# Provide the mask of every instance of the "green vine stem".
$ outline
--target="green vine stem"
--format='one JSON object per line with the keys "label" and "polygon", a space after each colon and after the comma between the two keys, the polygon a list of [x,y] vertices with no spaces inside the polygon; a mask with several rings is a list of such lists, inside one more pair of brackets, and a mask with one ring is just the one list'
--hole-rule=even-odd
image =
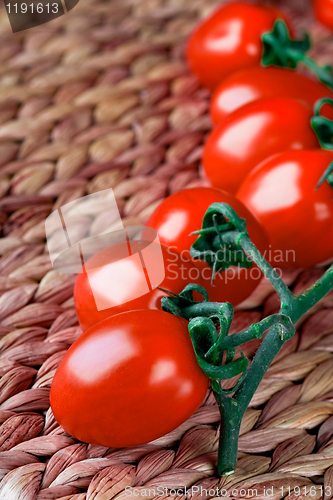
{"label": "green vine stem", "polygon": [[[199,236],[191,249],[191,256],[210,263],[214,273],[217,269],[218,252],[216,241],[220,244],[222,251],[229,248],[242,250],[246,258],[257,264],[280,296],[281,304],[280,312],[270,316],[241,332],[228,335],[233,316],[233,307],[228,303],[211,303],[205,289],[195,284],[189,285],[178,295],[162,298],[162,307],[166,311],[189,320],[189,332],[199,365],[211,382],[221,415],[220,436],[218,458],[218,470],[221,475],[225,476],[233,473],[236,467],[239,432],[243,416],[261,381],[270,365],[286,341],[294,335],[296,322],[320,300],[333,289],[333,264],[311,288],[299,296],[293,294],[251,241],[246,229],[246,221],[240,218],[228,204],[216,203],[209,207],[204,217],[202,230],[193,233]],[[241,345],[251,340],[264,338],[254,357],[251,364],[241,350]],[[239,379],[231,389],[223,389],[220,381],[239,376]],[[202,294],[202,301],[194,300],[194,292]],[[237,348],[241,356],[235,358]]]}
{"label": "green vine stem", "polygon": [[323,184],[326,179],[327,181],[332,188],[333,188],[333,161],[326,170],[316,186],[316,190]]}
{"label": "green vine stem", "polygon": [[263,48],[262,63],[265,67],[272,65],[287,68],[296,69],[299,63],[302,63],[315,73],[320,81],[333,89],[333,74],[330,66],[320,67],[310,58],[306,54],[311,45],[309,36],[305,34],[303,40],[293,40],[290,36],[288,28],[283,20],[277,20],[271,32],[264,33],[262,37]]}
{"label": "green vine stem", "polygon": [[322,148],[326,149],[333,150],[333,120],[332,120],[321,115],[321,111],[323,106],[327,104],[333,107],[333,99],[328,97],[319,100],[315,103],[314,110],[314,115],[311,119],[311,125],[317,137]]}
{"label": "green vine stem", "polygon": [[[329,98],[325,98],[317,101],[314,108],[314,115],[311,119],[311,125],[319,141],[321,147],[328,150],[333,150],[333,120],[327,118],[321,115],[321,111],[323,106],[328,104],[333,107],[333,99]],[[333,189],[333,161],[328,167],[320,179],[316,188],[317,190],[323,184],[326,179],[329,184]]]}

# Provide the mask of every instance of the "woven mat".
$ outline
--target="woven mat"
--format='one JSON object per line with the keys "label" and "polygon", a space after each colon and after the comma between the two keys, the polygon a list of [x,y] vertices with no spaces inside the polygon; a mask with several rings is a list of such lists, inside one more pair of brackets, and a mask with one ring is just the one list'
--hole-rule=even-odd
{"label": "woven mat", "polygon": [[[202,184],[198,171],[203,139],[210,127],[207,111],[209,95],[187,71],[183,58],[184,40],[195,24],[220,2],[200,0],[132,0],[82,1],[75,9],[47,25],[12,35],[4,9],[0,10],[0,294],[0,500],[48,500],[62,498],[81,500],[107,500],[116,496],[126,498],[125,487],[135,485],[145,498],[153,498],[156,486],[172,488],[198,486],[211,491],[189,490],[187,497],[214,497],[217,487],[224,488],[228,496],[267,498],[264,488],[274,488],[270,498],[296,498],[292,488],[302,486],[302,497],[321,499],[325,480],[325,499],[330,500],[333,472],[333,295],[328,296],[300,326],[297,335],[286,344],[263,380],[244,418],[236,473],[228,478],[218,479],[216,461],[219,415],[213,396],[209,394],[203,406],[180,428],[151,444],[134,448],[117,450],[88,445],[76,441],[58,426],[49,408],[49,391],[53,375],[66,350],[80,334],[73,306],[72,292],[75,276],[59,274],[52,269],[45,247],[44,221],[51,211],[69,201],[105,188],[113,188],[124,219],[129,225],[143,222],[163,198],[185,186]],[[308,28],[316,42],[312,53],[320,63],[332,62],[330,34],[314,22],[305,0],[286,2],[285,6],[299,29]],[[246,303],[252,309],[236,311],[233,329],[239,329],[278,309],[277,298],[264,283],[258,293]],[[323,272],[318,269],[286,274],[287,281],[298,293]],[[258,345],[249,343],[247,352],[250,356]]]}

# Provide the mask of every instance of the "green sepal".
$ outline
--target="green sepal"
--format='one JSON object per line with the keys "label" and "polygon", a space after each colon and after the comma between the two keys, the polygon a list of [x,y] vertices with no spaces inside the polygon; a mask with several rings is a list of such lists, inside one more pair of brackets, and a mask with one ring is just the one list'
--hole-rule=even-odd
{"label": "green sepal", "polygon": [[215,343],[218,337],[214,323],[209,318],[195,318],[189,322],[189,331],[196,356],[200,367],[208,378],[219,381],[232,378],[244,372],[247,368],[249,363],[248,359],[243,356],[222,366],[220,364],[218,359],[218,365],[215,365],[211,354],[209,362],[206,357],[208,349]]}
{"label": "green sepal", "polygon": [[324,183],[326,179],[328,183],[333,189],[333,163],[332,161],[320,179],[316,187],[316,190],[318,190],[323,183]]}
{"label": "green sepal", "polygon": [[[188,284],[182,291],[180,294],[175,294],[171,292],[160,287],[157,288],[173,296],[170,297],[163,297],[161,300],[162,309],[167,312],[180,317],[185,317],[182,312],[183,309],[194,304],[200,304],[205,302],[209,302],[209,297],[207,292],[204,288],[199,285],[195,284]],[[194,300],[193,296],[193,292],[196,292],[202,295],[204,301],[200,302]]]}
{"label": "green sepal", "polygon": [[226,364],[230,363],[233,359],[235,355],[236,351],[236,349],[235,348],[231,348],[227,350]]}
{"label": "green sepal", "polygon": [[[333,120],[332,120],[321,115],[321,110],[324,105],[328,104],[333,107],[333,99],[329,98],[324,98],[317,101],[314,108],[314,115],[311,119],[311,125],[315,133],[322,148],[333,151]],[[323,184],[325,179],[333,189],[333,161],[323,174],[318,183],[316,187],[316,191]]]}
{"label": "green sepal", "polygon": [[324,149],[328,149],[333,150],[333,121],[320,115],[317,115],[311,118],[311,125],[317,137],[321,147]]}
{"label": "green sepal", "polygon": [[262,65],[267,66],[273,65],[276,66],[286,68],[296,69],[298,62],[292,54],[294,52],[305,54],[310,49],[311,45],[309,34],[304,34],[304,38],[300,40],[295,40],[291,38],[287,25],[283,20],[279,19],[275,23],[271,32],[265,33],[262,36],[263,51],[262,58]]}
{"label": "green sepal", "polygon": [[211,364],[200,358],[198,358],[198,363],[200,367],[208,379],[220,381],[223,380],[227,380],[232,378],[243,373],[247,368],[250,362],[245,358],[241,357],[227,365],[221,366],[215,366]]}
{"label": "green sepal", "polygon": [[262,56],[262,66],[268,66],[273,65],[279,67],[292,69],[296,69],[300,62],[316,74],[317,78],[324,84],[333,89],[333,78],[332,67],[328,65],[321,67],[314,61],[305,54],[311,47],[310,39],[308,34],[304,34],[304,38],[300,40],[295,40],[291,39],[287,26],[283,20],[277,20],[271,32],[264,33],[262,36],[263,51]]}
{"label": "green sepal", "polygon": [[197,239],[191,248],[190,253],[193,258],[205,261],[213,269],[212,278],[212,283],[216,273],[226,270],[231,266],[238,266],[244,268],[250,268],[253,264],[251,260],[246,254],[238,242],[240,238],[243,234],[247,234],[246,227],[246,221],[240,218],[230,206],[224,203],[214,203],[208,209],[203,219],[202,229],[191,234],[199,235]]}
{"label": "green sepal", "polygon": [[328,97],[326,98],[320,99],[315,103],[314,110],[314,115],[311,119],[311,125],[315,133],[322,148],[326,149],[333,150],[333,120],[332,120],[321,115],[321,110],[324,105],[329,105],[333,108],[333,99]]}
{"label": "green sepal", "polygon": [[[191,338],[198,361],[202,359],[208,364],[208,362],[217,362],[217,354],[216,349],[212,349],[214,346],[218,338],[218,334],[215,326],[212,320],[208,318],[199,317],[191,320],[189,324],[189,330]],[[206,354],[209,352],[209,355]]]}

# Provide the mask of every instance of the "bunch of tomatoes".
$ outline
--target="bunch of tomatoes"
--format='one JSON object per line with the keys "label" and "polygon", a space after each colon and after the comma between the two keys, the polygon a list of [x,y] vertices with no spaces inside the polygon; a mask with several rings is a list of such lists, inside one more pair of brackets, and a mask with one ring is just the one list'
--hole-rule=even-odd
{"label": "bunch of tomatoes", "polygon": [[[126,243],[119,243],[117,248],[103,250],[90,259],[89,266],[100,268],[112,262],[123,279],[117,283],[107,283],[101,271],[98,286],[105,295],[109,286],[116,288],[123,301],[103,310],[98,310],[85,268],[77,277],[74,293],[75,306],[83,334],[69,349],[56,372],[51,389],[51,406],[57,420],[70,434],[85,442],[110,447],[136,446],[156,439],[177,427],[193,414],[205,398],[209,382],[199,367],[191,344],[186,321],[161,310],[161,299],[170,293],[178,294],[191,282],[205,287],[211,301],[238,304],[248,297],[257,286],[262,272],[255,266],[232,266],[217,273],[212,281],[212,270],[206,262],[192,260],[189,250],[198,236],[191,234],[201,229],[203,217],[209,206],[216,202],[227,203],[247,222],[247,229],[254,244],[275,267],[306,267],[321,263],[333,257],[333,191],[328,178],[317,188],[319,181],[333,160],[333,151],[322,149],[311,124],[314,105],[320,99],[333,97],[333,92],[322,83],[289,69],[261,66],[262,34],[271,31],[276,21],[282,18],[292,34],[292,25],[284,14],[272,7],[236,1],[222,6],[208,19],[198,26],[188,40],[186,54],[188,64],[202,84],[213,91],[210,111],[214,127],[205,144],[202,161],[204,174],[210,186],[185,189],[170,196],[160,204],[147,222],[147,226],[156,229],[161,245],[166,275],[160,286],[138,297],[136,275],[142,265],[141,261],[126,267],[123,262],[111,257],[119,254]],[[329,118],[333,116],[332,110],[326,106],[323,113]]]}

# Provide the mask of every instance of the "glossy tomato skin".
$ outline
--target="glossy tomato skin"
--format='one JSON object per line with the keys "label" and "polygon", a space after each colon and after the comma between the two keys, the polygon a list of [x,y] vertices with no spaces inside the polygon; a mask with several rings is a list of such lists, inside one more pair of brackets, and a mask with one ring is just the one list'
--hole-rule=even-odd
{"label": "glossy tomato skin", "polygon": [[283,19],[289,24],[284,14],[269,5],[253,5],[243,1],[236,1],[224,5],[217,9],[209,18],[205,20],[197,27],[189,38],[186,49],[186,57],[191,70],[203,85],[212,90],[229,75],[241,69],[260,65],[262,53],[262,43],[261,38],[263,33],[271,31],[276,20]]}
{"label": "glossy tomato skin", "polygon": [[52,384],[50,397],[52,410],[59,424],[71,435],[84,442],[109,447],[126,447],[140,445],[156,439],[173,430],[190,417],[198,408],[204,400],[208,387],[208,381],[198,365],[191,342],[186,321],[163,311],[151,310],[138,310],[119,314],[104,320],[87,331],[72,345],[59,365]]}
{"label": "glossy tomato skin", "polygon": [[[268,249],[269,243],[266,232],[258,221],[239,200],[225,192],[214,188],[204,187],[199,187],[182,190],[166,198],[157,208],[146,223],[147,227],[152,227],[157,230],[160,240],[164,245],[173,247],[186,257],[190,256],[190,249],[198,236],[188,236],[194,231],[201,229],[204,215],[211,204],[216,203],[227,203],[232,206],[240,217],[245,218],[247,222],[247,227],[250,237],[262,252]],[[211,285],[212,270],[205,262],[196,260],[196,265],[199,269],[203,285],[208,292],[211,301],[221,302],[230,301],[234,306],[246,299],[257,286],[260,280],[260,272],[250,274],[249,270],[231,268],[226,272],[219,273],[214,280],[214,286]]]}
{"label": "glossy tomato skin", "polygon": [[209,136],[204,147],[203,158],[203,167],[205,175],[213,186],[224,190],[234,195],[248,173],[266,158],[281,151],[289,149],[309,149],[319,147],[319,142],[311,126],[310,120],[313,115],[310,105],[302,101],[290,98],[280,97],[272,97],[259,100],[248,104],[239,109],[223,120],[212,132]]}
{"label": "glossy tomato skin", "polygon": [[315,15],[319,22],[331,30],[333,30],[333,0],[314,0],[314,3],[313,1]]}
{"label": "glossy tomato skin", "polygon": [[251,172],[240,187],[237,196],[260,220],[269,234],[272,246],[271,261],[276,267],[287,268],[309,267],[325,261],[333,257],[333,206],[332,199],[333,191],[326,180],[317,191],[316,185],[328,166],[333,160],[333,151],[317,150],[289,151],[283,152],[268,159]]}
{"label": "glossy tomato skin", "polygon": [[[74,297],[76,313],[83,332],[100,321],[113,315],[130,310],[141,309],[161,309],[161,298],[168,294],[156,288],[147,293],[140,294],[142,287],[142,262],[138,259],[125,267],[123,259],[127,249],[127,242],[106,248],[90,258],[82,272],[77,277],[74,289]],[[202,284],[197,268],[189,259],[181,258],[180,254],[174,249],[161,245],[164,263],[165,277],[159,286],[174,293],[180,293],[188,283]],[[106,294],[111,302],[121,294],[122,300],[122,305],[114,305],[105,309],[98,310],[87,272],[88,267],[101,269],[98,275],[97,291]],[[121,276],[117,283],[106,281],[102,267],[110,263],[114,264]],[[154,253],[150,252],[150,258],[154,258]],[[157,261],[156,267],[161,264]]]}
{"label": "glossy tomato skin", "polygon": [[[210,108],[210,112],[212,120],[215,125],[219,124],[222,120],[241,107],[252,102],[263,98],[274,97],[288,97],[303,100],[313,106],[317,100],[327,97],[333,98],[333,92],[323,84],[313,79],[289,69],[270,67],[261,67],[259,66],[239,71],[231,75],[220,84],[215,91],[212,98]],[[325,113],[328,117],[333,118],[333,114],[330,108],[327,113],[325,108]]]}

